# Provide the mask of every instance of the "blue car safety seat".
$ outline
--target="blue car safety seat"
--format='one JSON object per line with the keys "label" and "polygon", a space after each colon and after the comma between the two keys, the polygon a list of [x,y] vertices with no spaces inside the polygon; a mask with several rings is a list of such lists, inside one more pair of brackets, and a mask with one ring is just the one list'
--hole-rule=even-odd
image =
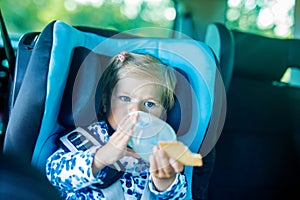
{"label": "blue car safety seat", "polygon": [[[124,51],[152,54],[164,63],[178,70],[178,83],[176,89],[176,102],[174,107],[168,115],[168,121],[177,133],[178,139],[187,145],[192,152],[199,152],[204,156],[209,153],[214,145],[204,145],[206,138],[210,141],[212,137],[207,137],[208,132],[214,134],[216,130],[208,131],[218,120],[213,120],[214,115],[219,120],[220,115],[215,108],[216,96],[215,92],[219,91],[222,95],[220,99],[224,99],[223,91],[224,87],[212,52],[208,46],[203,43],[191,40],[134,37],[128,34],[118,34],[108,31],[99,33],[97,29],[79,27],[75,28],[60,21],[53,21],[40,33],[30,33],[31,42],[20,40],[29,46],[26,50],[27,57],[22,56],[22,50],[17,53],[17,65],[15,73],[15,82],[13,86],[10,116],[4,142],[4,153],[18,155],[44,173],[47,158],[58,148],[56,141],[62,131],[80,126],[86,126],[97,119],[96,112],[99,107],[99,94],[97,88],[98,82],[106,64],[110,57]],[[192,185],[193,167],[186,166],[184,172],[188,179],[189,185],[187,199],[192,199]],[[22,69],[18,69],[18,65],[24,65]]]}

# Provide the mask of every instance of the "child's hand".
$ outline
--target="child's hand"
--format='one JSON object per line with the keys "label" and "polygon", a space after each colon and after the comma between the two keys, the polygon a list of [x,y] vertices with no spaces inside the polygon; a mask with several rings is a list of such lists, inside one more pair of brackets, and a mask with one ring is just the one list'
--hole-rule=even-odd
{"label": "child's hand", "polygon": [[93,165],[93,170],[94,174],[96,173],[101,169],[108,165],[110,165],[114,163],[126,155],[128,155],[136,157],[136,154],[128,149],[127,150],[127,145],[131,136],[132,136],[134,125],[137,121],[137,116],[131,116],[133,115],[129,116],[126,116],[118,126],[117,129],[110,138],[107,144],[106,143],[103,147],[99,148],[95,155]]}
{"label": "child's hand", "polygon": [[184,168],[183,164],[171,158],[169,158],[167,154],[156,146],[153,149],[153,153],[150,157],[150,171],[152,178],[152,179],[157,190],[162,191],[166,190],[173,182],[176,176],[176,174],[182,172]]}

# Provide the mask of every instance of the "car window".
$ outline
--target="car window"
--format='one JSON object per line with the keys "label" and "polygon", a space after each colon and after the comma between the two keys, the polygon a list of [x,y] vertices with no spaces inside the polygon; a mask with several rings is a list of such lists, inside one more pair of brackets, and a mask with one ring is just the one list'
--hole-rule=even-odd
{"label": "car window", "polygon": [[34,31],[40,31],[49,23],[54,20],[61,20],[75,26],[87,26],[105,29],[109,29],[122,32],[123,31],[134,30],[134,33],[144,36],[159,37],[170,37],[170,31],[144,31],[140,28],[149,27],[157,27],[165,29],[172,29],[176,14],[173,0],[21,0],[2,0],[0,3],[1,10],[7,25],[8,32],[12,35],[16,35]]}

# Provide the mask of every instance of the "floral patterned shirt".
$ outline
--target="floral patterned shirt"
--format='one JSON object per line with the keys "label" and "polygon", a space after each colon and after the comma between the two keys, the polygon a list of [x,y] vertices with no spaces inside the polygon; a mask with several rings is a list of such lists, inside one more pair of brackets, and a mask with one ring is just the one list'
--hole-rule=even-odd
{"label": "floral patterned shirt", "polygon": [[[67,152],[62,148],[59,149],[48,158],[46,166],[46,174],[51,183],[61,191],[64,198],[67,199],[97,199],[102,200],[107,199],[101,189],[97,187],[97,183],[103,183],[106,173],[107,167],[99,171],[96,176],[93,175],[92,170],[92,163],[95,152],[98,148],[94,147],[84,151]],[[141,199],[143,192],[147,187],[155,195],[156,199],[184,199],[186,195],[187,187],[186,177],[182,174],[178,173],[174,182],[168,189],[162,192],[157,191],[151,180],[151,177],[149,171],[149,164],[143,160],[127,156],[119,160],[126,169],[122,177],[116,181],[120,181],[123,191],[124,199]],[[96,122],[87,128],[106,143],[109,138],[107,123],[103,122]]]}

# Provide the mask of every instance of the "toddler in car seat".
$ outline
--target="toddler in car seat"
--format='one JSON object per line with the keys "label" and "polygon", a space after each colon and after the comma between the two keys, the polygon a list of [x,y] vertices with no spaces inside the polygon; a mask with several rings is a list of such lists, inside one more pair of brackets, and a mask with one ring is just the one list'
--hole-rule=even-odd
{"label": "toddler in car seat", "polygon": [[128,144],[133,134],[133,130],[135,125],[138,120],[138,114],[128,114],[137,111],[143,111],[161,119],[166,120],[167,111],[171,109],[174,103],[174,91],[176,83],[176,78],[174,69],[163,64],[153,56],[128,52],[122,52],[112,58],[100,79],[101,93],[101,105],[98,115],[99,121],[92,124],[85,129],[95,134],[102,145],[94,146],[87,149],[75,151],[69,151],[64,148],[60,148],[56,151],[48,158],[46,166],[46,174],[51,183],[60,190],[65,199],[162,199],[184,199],[187,191],[187,184],[185,175],[181,173],[184,168],[183,164],[171,158],[163,151],[158,146],[154,146],[148,160],[142,158],[128,146]]}

